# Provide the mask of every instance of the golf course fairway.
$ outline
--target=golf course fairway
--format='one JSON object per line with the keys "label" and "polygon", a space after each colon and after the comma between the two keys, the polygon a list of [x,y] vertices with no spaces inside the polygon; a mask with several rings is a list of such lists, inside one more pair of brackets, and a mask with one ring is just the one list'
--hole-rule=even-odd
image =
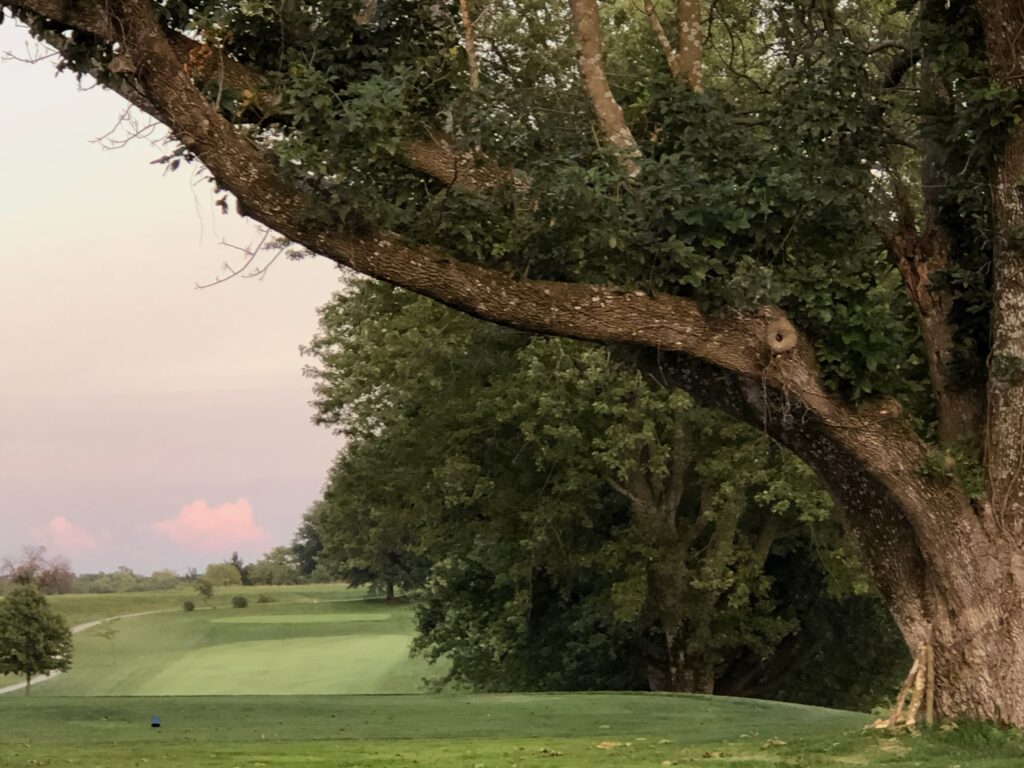
{"label": "golf course fairway", "polygon": [[444,671],[408,654],[413,635],[412,607],[402,603],[388,604],[379,600],[346,599],[324,594],[323,599],[259,603],[240,608],[218,605],[187,612],[179,608],[107,622],[76,634],[73,670],[36,686],[33,697],[82,696],[290,695],[297,694],[407,693],[425,692],[424,678],[440,676]]}

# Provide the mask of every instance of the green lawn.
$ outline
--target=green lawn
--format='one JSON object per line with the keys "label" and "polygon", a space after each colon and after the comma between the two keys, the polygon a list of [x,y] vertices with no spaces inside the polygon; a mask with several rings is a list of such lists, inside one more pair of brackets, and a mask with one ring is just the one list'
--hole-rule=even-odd
{"label": "green lawn", "polygon": [[[1024,760],[1024,748],[1018,734],[980,727],[897,739],[862,730],[868,716],[794,705],[724,698],[646,694],[553,694],[549,695],[440,695],[237,697],[0,698],[0,766],[74,765],[119,768],[130,766],[271,766],[285,768],[291,766],[465,768],[580,768],[592,766],[656,766],[674,764],[823,767],[893,765],[932,768],[1018,768]],[[163,720],[159,730],[148,727],[152,714]]]}
{"label": "green lawn", "polygon": [[407,604],[348,599],[338,589],[309,593],[292,590],[279,593],[280,601],[262,604],[253,602],[245,609],[225,607],[230,594],[214,607],[186,613],[178,607],[170,611],[108,622],[75,635],[75,661],[71,671],[34,689],[34,696],[202,695],[380,693],[411,693],[425,690],[423,679],[443,673],[420,659],[409,659],[409,647],[413,634],[412,610]]}
{"label": "green lawn", "polygon": [[[564,768],[687,765],[823,768],[884,765],[930,768],[1018,768],[1024,764],[1024,743],[1018,733],[982,726],[897,738],[864,729],[868,715],[779,703],[700,696],[633,694],[412,695],[424,675],[440,674],[406,655],[412,630],[410,607],[366,600],[340,587],[248,589],[249,608],[229,608],[230,597],[243,590],[223,590],[212,606],[187,613],[179,608],[187,593],[65,597],[53,602],[76,623],[120,612],[169,609],[164,612],[112,622],[77,635],[75,669],[36,688],[32,696],[0,695],[0,767],[76,765],[118,768],[160,766],[390,768]],[[274,597],[274,603],[255,603],[260,592]],[[162,728],[149,728],[153,715],[161,717]]]}

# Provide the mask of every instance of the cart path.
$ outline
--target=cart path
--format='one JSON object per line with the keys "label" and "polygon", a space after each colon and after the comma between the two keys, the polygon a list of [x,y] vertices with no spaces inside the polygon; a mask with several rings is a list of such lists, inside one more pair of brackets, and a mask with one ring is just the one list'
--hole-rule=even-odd
{"label": "cart path", "polygon": [[[76,634],[85,631],[99,625],[113,621],[158,613],[169,612],[166,610],[154,610],[120,615],[91,621],[76,625],[71,628],[71,633]],[[0,695],[6,694],[22,690],[26,687],[26,682],[20,682],[9,686],[0,687]],[[47,674],[33,679],[33,685],[37,685],[52,679],[61,674],[59,670]]]}

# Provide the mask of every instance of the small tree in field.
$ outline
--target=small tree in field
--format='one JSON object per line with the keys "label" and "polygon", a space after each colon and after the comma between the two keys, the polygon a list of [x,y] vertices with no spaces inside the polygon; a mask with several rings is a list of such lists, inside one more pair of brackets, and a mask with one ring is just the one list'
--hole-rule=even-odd
{"label": "small tree in field", "polygon": [[45,598],[34,586],[22,585],[12,590],[0,605],[0,674],[13,674],[24,675],[26,682],[26,695],[30,694],[32,677],[55,671],[65,671],[70,668],[72,655],[72,635],[66,621],[49,607]]}
{"label": "small tree in field", "polygon": [[196,581],[194,586],[197,592],[204,600],[208,601],[213,598],[214,590],[214,585],[208,578],[200,578]]}

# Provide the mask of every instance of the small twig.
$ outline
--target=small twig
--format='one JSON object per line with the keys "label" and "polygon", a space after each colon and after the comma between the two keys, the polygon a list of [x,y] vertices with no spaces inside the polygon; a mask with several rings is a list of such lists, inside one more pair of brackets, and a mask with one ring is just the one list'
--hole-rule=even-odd
{"label": "small twig", "polygon": [[222,245],[241,252],[247,256],[239,268],[233,268],[226,262],[222,265],[227,274],[221,276],[208,283],[196,283],[195,289],[206,289],[229,281],[235,278],[255,278],[262,279],[270,268],[287,248],[289,243],[283,243],[267,263],[250,271],[258,256],[264,249],[271,235],[271,230],[265,229],[259,241],[255,246],[240,246],[224,241]]}

